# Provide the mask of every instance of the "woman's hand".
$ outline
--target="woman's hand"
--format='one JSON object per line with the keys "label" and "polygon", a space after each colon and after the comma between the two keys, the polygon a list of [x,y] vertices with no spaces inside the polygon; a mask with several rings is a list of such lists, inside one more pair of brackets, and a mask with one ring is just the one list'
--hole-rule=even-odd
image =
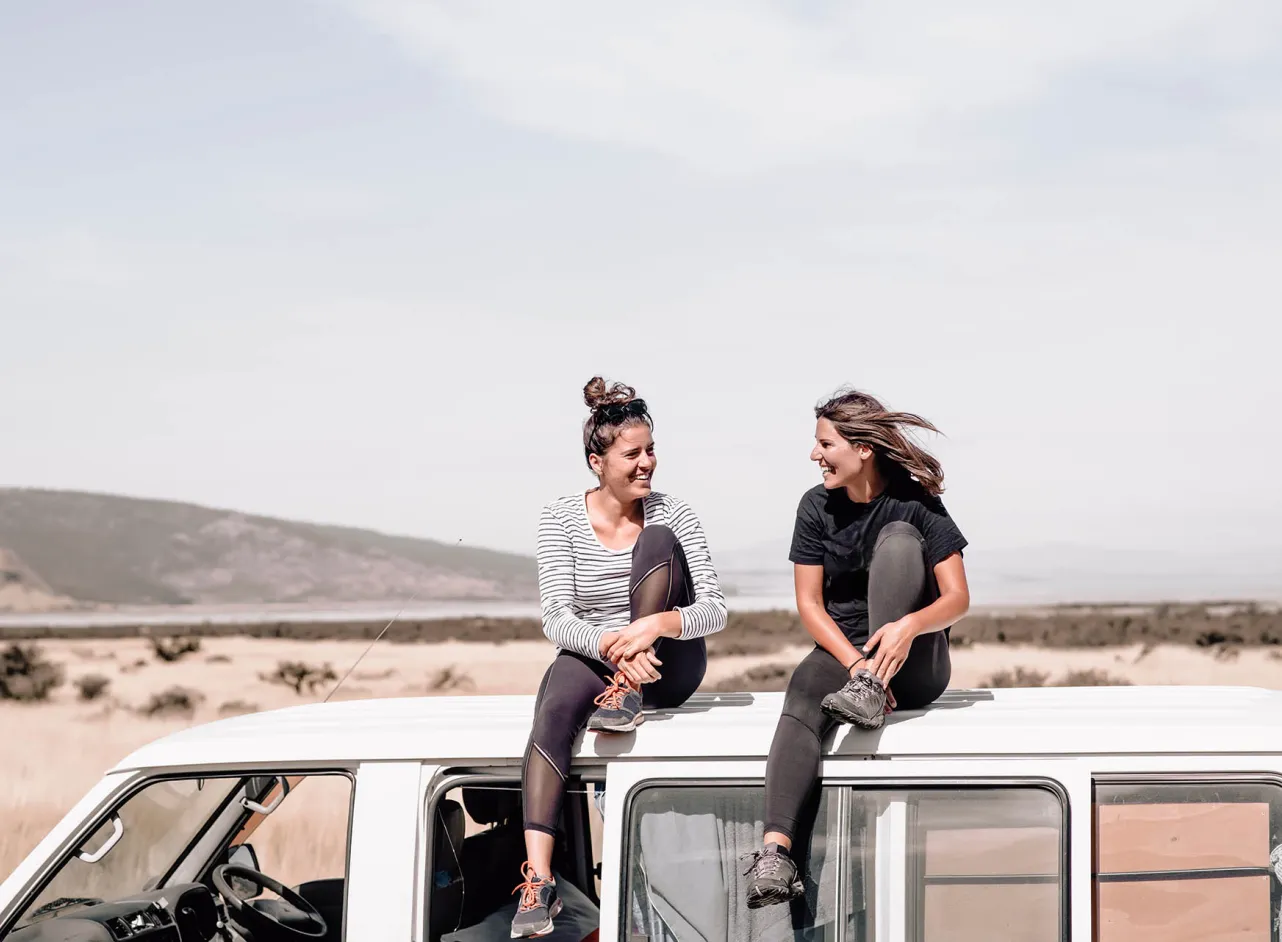
{"label": "woman's hand", "polygon": [[613,639],[607,646],[603,638],[602,647],[607,660],[617,664],[652,648],[657,640],[662,636],[662,627],[657,617],[650,615],[638,619],[622,630],[616,633],[607,632],[607,635],[615,634]]}
{"label": "woman's hand", "polygon": [[[870,661],[862,655],[859,655],[851,665],[848,670],[849,675],[852,679],[859,670],[870,670]],[[889,712],[897,707],[897,702],[892,691],[889,686],[889,681],[883,682],[883,684],[887,699],[887,712]]]}
{"label": "woman's hand", "polygon": [[623,659],[617,663],[618,670],[623,673],[634,686],[638,687],[642,684],[649,683],[659,680],[661,675],[654,667],[662,664],[652,649],[648,649],[635,656]]}
{"label": "woman's hand", "polygon": [[876,652],[865,666],[887,686],[906,660],[913,641],[920,633],[911,615],[882,626],[869,639],[862,649],[865,654],[869,654],[875,648]]}
{"label": "woman's hand", "polygon": [[600,638],[598,644],[598,651],[601,659],[610,661],[608,654],[610,647],[619,639],[619,632],[615,631],[606,631]]}

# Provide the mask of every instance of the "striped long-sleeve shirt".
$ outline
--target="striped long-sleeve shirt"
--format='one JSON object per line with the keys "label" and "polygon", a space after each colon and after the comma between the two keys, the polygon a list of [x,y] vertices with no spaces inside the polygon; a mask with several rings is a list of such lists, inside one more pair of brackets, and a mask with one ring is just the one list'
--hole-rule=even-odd
{"label": "striped long-sleeve shirt", "polygon": [[[555,500],[543,508],[538,528],[537,561],[544,634],[559,648],[600,660],[599,641],[605,632],[625,628],[630,622],[629,590],[632,549],[609,550],[600,543],[589,521],[583,492]],[[663,524],[671,528],[682,545],[694,587],[694,603],[680,608],[682,640],[710,635],[726,626],[727,609],[701,524],[692,509],[680,499],[654,491],[643,499],[645,525]]]}

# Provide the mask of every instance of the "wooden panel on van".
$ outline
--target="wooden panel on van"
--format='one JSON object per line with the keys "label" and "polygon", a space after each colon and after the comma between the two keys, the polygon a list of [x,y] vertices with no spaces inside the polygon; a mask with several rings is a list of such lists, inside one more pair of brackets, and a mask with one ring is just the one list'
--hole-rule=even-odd
{"label": "wooden panel on van", "polygon": [[926,885],[923,942],[1058,942],[1061,930],[1059,885],[1053,884],[984,884]]}
{"label": "wooden panel on van", "polygon": [[1097,806],[1097,873],[1108,873],[1255,866],[1269,866],[1269,807],[1267,803],[1218,803],[1184,802],[1164,804],[1106,804]]}
{"label": "wooden panel on van", "polygon": [[1270,942],[1270,876],[1262,876],[1210,879],[1189,879],[1143,882],[1097,882],[1098,904],[1098,942]]}

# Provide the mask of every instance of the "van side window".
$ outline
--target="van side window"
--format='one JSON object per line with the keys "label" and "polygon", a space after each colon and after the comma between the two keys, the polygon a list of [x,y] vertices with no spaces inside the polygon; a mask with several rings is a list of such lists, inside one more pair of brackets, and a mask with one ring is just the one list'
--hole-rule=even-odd
{"label": "van side window", "polygon": [[[328,929],[321,942],[336,942],[343,937],[345,889],[353,780],[347,772],[271,773],[258,770],[251,774],[229,772],[212,776],[157,779],[132,792],[107,814],[94,833],[68,854],[17,922],[18,927],[75,916],[86,909],[133,899],[143,893],[196,880],[213,886],[210,873],[227,862],[264,874],[295,890],[320,913]],[[252,909],[270,905],[276,895],[260,887],[242,885]],[[179,927],[185,939],[188,933],[179,910]],[[58,937],[58,930],[50,926],[47,937]]]}
{"label": "van side window", "polygon": [[1040,787],[890,789],[874,786],[824,786],[818,793],[811,831],[795,841],[806,894],[792,905],[747,909],[745,870],[763,838],[764,799],[762,785],[671,785],[647,786],[633,796],[628,824],[626,912],[620,937],[660,942],[694,939],[747,939],[773,942],[800,939],[864,941],[902,930],[904,939],[928,942],[990,942],[994,938],[1049,942],[1066,938],[1064,803],[1056,792]]}
{"label": "van side window", "polygon": [[909,885],[920,889],[921,901],[909,910],[920,922],[908,937],[936,942],[985,942],[997,938],[1014,942],[1054,942],[1064,936],[1062,898],[1064,889],[1062,807],[1056,795],[1048,790],[1033,788],[996,788],[907,793],[911,853],[919,858]]}
{"label": "van side window", "polygon": [[[448,789],[430,806],[430,838],[427,883],[428,942],[479,942],[508,937],[519,899],[512,891],[522,881],[521,866],[526,859],[520,781],[496,775],[492,777],[471,777]],[[594,938],[599,925],[599,889],[594,866],[600,859],[600,819],[592,800],[601,785],[574,777],[568,783],[551,865],[564,909],[557,917],[554,938],[578,941]]]}
{"label": "van side window", "polygon": [[1097,942],[1178,942],[1216,938],[1273,939],[1280,898],[1270,859],[1282,840],[1282,786],[1270,783],[1157,782],[1128,784],[1097,782],[1095,786],[1095,865]]}

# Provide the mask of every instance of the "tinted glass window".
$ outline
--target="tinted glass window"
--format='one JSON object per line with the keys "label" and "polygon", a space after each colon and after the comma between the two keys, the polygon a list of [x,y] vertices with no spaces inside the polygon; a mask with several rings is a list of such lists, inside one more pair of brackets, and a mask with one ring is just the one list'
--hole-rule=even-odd
{"label": "tinted glass window", "polygon": [[1270,858],[1282,860],[1279,832],[1282,787],[1271,784],[1162,783],[1096,785],[1096,856],[1095,871],[1098,942],[1184,942],[1225,939],[1244,940],[1273,939],[1280,897]]}

